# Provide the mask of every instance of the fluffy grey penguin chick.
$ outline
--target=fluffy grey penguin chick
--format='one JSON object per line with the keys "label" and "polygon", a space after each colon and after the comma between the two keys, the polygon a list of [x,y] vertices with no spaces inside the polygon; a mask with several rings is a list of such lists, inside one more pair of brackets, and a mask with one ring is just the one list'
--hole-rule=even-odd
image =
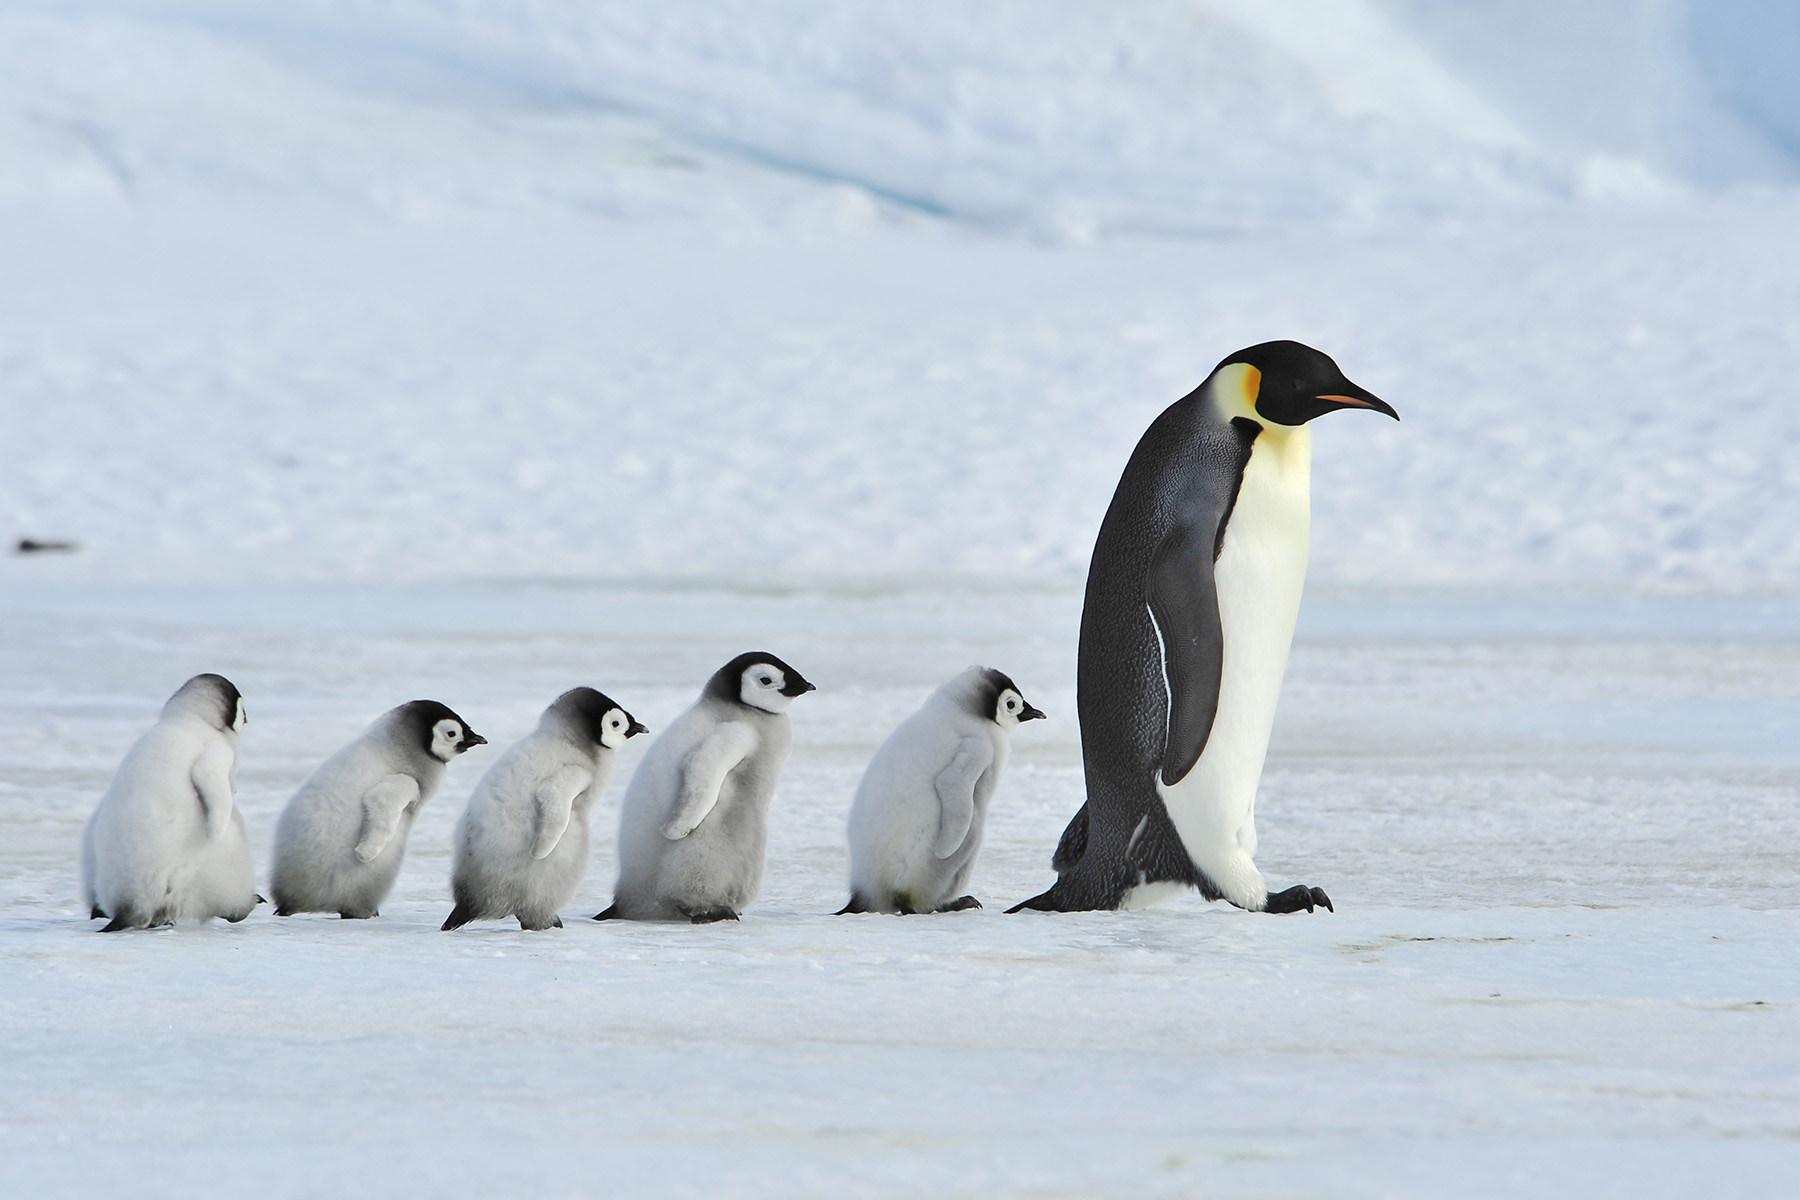
{"label": "fluffy grey penguin chick", "polygon": [[1026,701],[1012,680],[1000,671],[974,665],[945,683],[884,741],[864,773],[850,815],[851,899],[841,913],[881,912],[906,914],[979,908],[979,901],[965,892],[982,839],[988,806],[1008,758],[1011,732],[1022,722],[1046,716]]}
{"label": "fluffy grey penguin chick", "polygon": [[279,917],[302,912],[336,912],[348,920],[373,917],[393,885],[402,864],[407,839],[419,808],[439,790],[448,761],[487,740],[474,732],[454,711],[438,701],[416,700],[394,708],[375,720],[361,736],[336,752],[310,775],[284,808],[277,830],[271,887]]}
{"label": "fluffy grey penguin chick", "polygon": [[453,930],[473,920],[516,917],[525,931],[563,926],[557,911],[574,897],[589,862],[589,817],[592,805],[609,787],[615,768],[615,752],[629,738],[649,731],[620,706],[593,688],[580,687],[564,693],[546,709],[536,730],[508,749],[484,775],[471,797],[457,827],[452,885],[456,904],[441,929]]}
{"label": "fluffy grey penguin chick", "polygon": [[618,879],[613,905],[594,919],[687,920],[698,923],[736,918],[759,892],[764,868],[768,807],[792,741],[787,709],[793,699],[815,687],[772,653],[754,652],[739,655],[713,674],[695,705],[680,715],[650,747],[633,776],[621,808]]}
{"label": "fluffy grey penguin chick", "polygon": [[179,920],[221,916],[234,923],[243,919],[262,899],[254,891],[254,873],[244,821],[234,802],[238,735],[247,720],[240,692],[230,681],[216,674],[201,674],[187,681],[164,705],[159,720],[129,750],[84,830],[82,853],[83,888],[93,918],[111,918],[102,933],[172,924]]}

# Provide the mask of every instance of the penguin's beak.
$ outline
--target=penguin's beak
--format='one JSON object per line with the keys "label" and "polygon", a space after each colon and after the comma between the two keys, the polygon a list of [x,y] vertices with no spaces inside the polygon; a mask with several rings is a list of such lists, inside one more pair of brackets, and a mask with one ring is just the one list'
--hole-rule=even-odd
{"label": "penguin's beak", "polygon": [[1363,408],[1383,413],[1398,421],[1398,413],[1389,405],[1373,394],[1345,379],[1339,391],[1333,393],[1318,395],[1315,399],[1336,408]]}
{"label": "penguin's beak", "polygon": [[465,730],[465,737],[458,747],[459,752],[466,751],[474,746],[487,744],[487,739],[471,730]]}
{"label": "penguin's beak", "polygon": [[784,696],[795,697],[816,690],[815,685],[801,678],[797,677],[788,681],[786,685],[781,689],[780,694]]}
{"label": "penguin's beak", "polygon": [[625,734],[627,739],[649,732],[648,728],[634,719],[631,719]]}
{"label": "penguin's beak", "polygon": [[1029,702],[1024,702],[1024,707],[1018,719],[1021,722],[1037,719],[1047,719],[1045,713],[1031,705]]}

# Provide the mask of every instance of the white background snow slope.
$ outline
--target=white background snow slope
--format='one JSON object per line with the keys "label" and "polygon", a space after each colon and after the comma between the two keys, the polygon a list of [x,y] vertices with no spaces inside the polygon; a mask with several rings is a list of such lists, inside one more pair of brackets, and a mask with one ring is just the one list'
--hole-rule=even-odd
{"label": "white background snow slope", "polygon": [[[1800,406],[1800,23],[1780,0],[1303,0],[621,3],[417,0],[0,0],[0,539],[71,538],[78,554],[0,557],[0,1193],[942,1195],[1769,1196],[1800,1177],[1800,828]],[[436,695],[503,746],[563,687],[599,685],[660,729],[720,661],[755,644],[781,652],[821,685],[795,707],[796,748],[777,800],[765,897],[731,928],[604,927],[618,792],[595,815],[595,863],[562,932],[530,936],[495,924],[441,936],[450,827],[485,762],[459,763],[420,823],[398,890],[377,921],[280,920],[97,938],[76,902],[77,833],[123,751],[188,674],[223,670],[249,697],[239,796],[263,867],[279,807],[312,766],[392,703]],[[1144,425],[1234,348],[1277,336],[1317,344],[1404,416],[1333,415],[1316,426],[1313,576],[1258,809],[1266,874],[1327,887],[1340,911],[1274,920],[1189,900],[1150,913],[1005,918],[998,909],[1046,885],[1049,849],[1082,796],[1072,680],[1080,585],[1100,513]],[[976,882],[989,910],[934,919],[839,918],[848,798],[874,746],[936,682],[975,660],[1007,668],[1053,720],[1020,732]]]}

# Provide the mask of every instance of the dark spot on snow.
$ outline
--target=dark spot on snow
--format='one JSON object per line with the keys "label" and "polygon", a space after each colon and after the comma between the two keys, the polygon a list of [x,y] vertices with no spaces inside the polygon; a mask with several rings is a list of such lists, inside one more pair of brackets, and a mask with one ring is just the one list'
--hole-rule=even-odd
{"label": "dark spot on snow", "polygon": [[46,553],[72,553],[78,550],[78,545],[71,541],[47,539],[20,538],[15,545],[15,554],[24,555]]}

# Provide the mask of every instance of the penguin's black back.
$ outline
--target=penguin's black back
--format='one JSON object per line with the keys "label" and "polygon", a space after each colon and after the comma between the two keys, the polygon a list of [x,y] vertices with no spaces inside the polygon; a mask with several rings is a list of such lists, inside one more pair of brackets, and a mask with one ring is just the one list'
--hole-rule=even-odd
{"label": "penguin's black back", "polygon": [[[1204,545],[1204,570],[1216,556],[1258,426],[1224,420],[1202,386],[1165,410],[1148,429],[1130,456],[1096,539],[1085,591],[1078,664],[1078,706],[1088,800],[1064,832],[1053,861],[1060,878],[1050,890],[1019,907],[1062,910],[1114,908],[1137,883],[1169,878],[1197,886],[1212,899],[1219,894],[1190,861],[1154,788],[1168,738],[1169,708],[1160,639],[1148,607],[1147,578],[1157,551],[1172,531],[1184,529]],[[1212,639],[1215,652],[1219,642],[1214,601]],[[1210,574],[1194,586],[1211,587]]]}

